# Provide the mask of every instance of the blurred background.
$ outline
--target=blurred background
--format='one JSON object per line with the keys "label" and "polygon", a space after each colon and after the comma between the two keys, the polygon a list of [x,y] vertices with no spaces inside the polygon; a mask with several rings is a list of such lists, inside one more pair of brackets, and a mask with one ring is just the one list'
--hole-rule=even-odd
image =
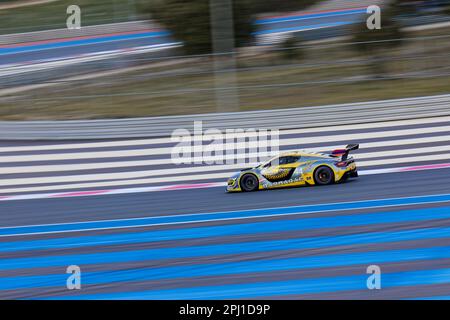
{"label": "blurred background", "polygon": [[[225,299],[229,298],[310,299],[450,299],[450,1],[335,0],[0,0],[0,214],[0,299],[30,298],[119,299]],[[238,170],[256,165],[255,149],[247,144],[256,131],[251,129],[279,129],[279,137],[270,136],[273,151],[290,152],[303,148],[315,152],[329,152],[357,142],[362,146],[354,154],[360,177],[339,185],[225,195],[226,180]],[[67,290],[67,265],[82,266],[82,290]],[[368,265],[381,266],[383,290],[367,290]],[[367,29],[368,8],[373,5],[381,7],[381,29]],[[80,29],[69,29],[66,22],[74,22],[72,6],[81,8]],[[223,140],[216,130],[236,129],[236,139]],[[186,163],[177,165],[175,159],[182,146]],[[259,156],[265,156],[264,140],[259,134]],[[253,110],[278,110],[273,112],[226,112]],[[222,157],[247,161],[221,162]]]}
{"label": "blurred background", "polygon": [[[265,0],[195,0],[0,0],[0,120],[21,120],[119,118],[285,108],[430,95],[450,92],[450,1],[350,0]],[[369,5],[381,6],[381,30],[368,30],[366,24],[369,15],[366,11]],[[68,29],[66,23],[69,16],[66,11],[69,5],[78,5],[81,10],[81,29]]]}

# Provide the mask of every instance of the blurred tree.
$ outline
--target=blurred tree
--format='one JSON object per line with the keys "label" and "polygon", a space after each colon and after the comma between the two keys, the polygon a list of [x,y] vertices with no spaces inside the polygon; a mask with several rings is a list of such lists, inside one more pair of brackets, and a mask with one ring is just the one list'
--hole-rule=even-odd
{"label": "blurred tree", "polygon": [[314,4],[319,1],[309,0],[281,0],[283,1],[277,0],[262,0],[264,1],[258,0],[236,0],[241,2],[247,2],[248,6],[252,8],[252,12],[257,14],[261,13],[276,12],[286,12],[294,10],[299,10],[304,9]]}
{"label": "blurred tree", "polygon": [[[176,39],[183,41],[184,45],[184,49],[187,54],[203,54],[212,52],[212,47],[210,21],[210,0],[146,0],[142,10],[145,14],[149,14],[151,18],[155,19],[171,31]],[[233,22],[234,26],[235,46],[240,47],[249,44],[252,38],[252,32],[254,31],[253,16],[261,13],[300,10],[320,0],[285,0],[281,1],[277,0],[232,0],[233,6]]]}
{"label": "blurred tree", "polygon": [[448,15],[450,15],[450,3],[446,4],[443,6],[443,12]]}
{"label": "blurred tree", "polygon": [[404,36],[400,25],[397,19],[401,13],[401,0],[397,0],[381,9],[381,29],[370,30],[366,25],[366,21],[362,24],[357,24],[353,30],[353,41],[356,43],[352,46],[362,54],[369,58],[371,66],[376,77],[384,76],[385,72],[385,66],[386,56],[390,54],[394,49],[402,44]]}
{"label": "blurred tree", "polygon": [[305,54],[305,49],[300,46],[300,42],[301,40],[293,36],[286,39],[281,45],[282,50],[280,50],[280,54],[282,58],[290,62],[302,60],[304,58]]}

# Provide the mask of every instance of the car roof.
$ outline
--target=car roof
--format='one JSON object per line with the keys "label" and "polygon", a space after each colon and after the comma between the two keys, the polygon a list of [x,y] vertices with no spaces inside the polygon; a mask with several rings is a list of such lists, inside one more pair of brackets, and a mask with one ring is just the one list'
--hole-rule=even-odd
{"label": "car roof", "polygon": [[298,151],[294,151],[282,153],[281,152],[280,157],[283,156],[292,156],[309,157],[328,158],[331,157],[327,154],[319,153],[304,151],[306,150],[302,150]]}

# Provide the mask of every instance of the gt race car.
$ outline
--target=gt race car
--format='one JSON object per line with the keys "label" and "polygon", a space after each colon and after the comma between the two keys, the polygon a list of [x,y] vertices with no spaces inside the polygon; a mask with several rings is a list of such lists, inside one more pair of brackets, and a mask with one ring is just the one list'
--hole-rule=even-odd
{"label": "gt race car", "polygon": [[359,144],[350,144],[344,149],[333,150],[330,154],[324,153],[311,153],[303,151],[284,153],[271,159],[270,160],[255,167],[244,169],[230,177],[227,183],[227,192],[249,192],[259,190],[306,185],[325,185],[343,182],[350,178],[354,178],[358,176],[355,160],[349,156],[350,151],[359,149]]}

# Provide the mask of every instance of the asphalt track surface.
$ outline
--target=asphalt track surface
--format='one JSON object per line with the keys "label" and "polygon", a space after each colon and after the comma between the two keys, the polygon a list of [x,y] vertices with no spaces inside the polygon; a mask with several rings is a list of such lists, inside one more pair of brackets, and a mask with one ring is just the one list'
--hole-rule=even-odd
{"label": "asphalt track surface", "polygon": [[449,193],[450,177],[450,169],[415,172],[384,174],[380,175],[366,176],[351,180],[344,184],[316,187],[302,187],[246,193],[230,194],[226,193],[224,187],[219,187],[204,189],[171,191],[167,192],[143,193],[72,198],[46,199],[4,202],[0,206],[3,212],[14,212],[14,215],[0,215],[0,226],[9,226],[60,223],[83,221],[116,219],[209,212],[241,210],[330,203],[348,201],[354,201],[441,194]]}
{"label": "asphalt track surface", "polygon": [[[245,194],[225,194],[222,188],[117,196],[8,202],[0,204],[2,215],[1,226],[43,224],[37,227],[0,228],[0,298],[63,299],[180,299],[211,298],[362,299],[379,299],[446,298],[450,293],[450,196],[413,197],[449,193],[450,169],[369,176],[340,185],[322,187],[300,188]],[[71,291],[65,288],[67,266],[76,264],[82,269],[82,289]],[[382,290],[368,290],[366,268],[370,265],[379,265],[382,271]],[[175,217],[180,223],[158,223],[126,217]],[[113,219],[121,219],[123,227],[115,229],[110,226],[102,227],[101,223]],[[59,224],[59,222],[94,221],[92,225]],[[69,232],[55,231],[55,227],[73,227]],[[213,215],[189,215],[186,220],[185,213],[209,213]]]}
{"label": "asphalt track surface", "polygon": [[36,61],[43,61],[73,57],[78,57],[82,55],[108,51],[157,45],[171,42],[166,31],[150,31],[131,33],[124,35],[109,35],[88,37],[85,39],[70,39],[50,41],[46,43],[27,43],[10,47],[0,48],[1,65],[18,64],[25,62]]}
{"label": "asphalt track surface", "polygon": [[[355,156],[363,175],[346,183],[321,187],[305,187],[227,195],[224,186],[214,187],[208,184],[222,181],[230,172],[230,168],[197,173],[195,183],[206,183],[201,189],[191,189],[182,184],[178,191],[138,192],[124,188],[122,179],[114,180],[113,191],[122,190],[123,194],[83,194],[83,187],[98,192],[88,184],[75,188],[70,180],[100,178],[100,174],[134,174],[140,170],[154,168],[168,180],[174,179],[173,165],[160,165],[158,161],[165,160],[173,144],[158,140],[70,142],[1,142],[0,185],[4,195],[0,202],[0,298],[49,299],[214,299],[237,298],[334,299],[450,299],[450,173],[446,152],[449,142],[447,117],[425,119],[284,132],[280,137],[282,149],[290,149],[299,143],[319,147],[341,145],[349,134],[363,144]],[[81,290],[68,290],[66,267],[77,264],[81,269]],[[367,268],[370,264],[381,267],[381,290],[367,289]],[[41,193],[48,189],[54,192],[65,187],[66,182],[69,193],[50,195]],[[102,168],[105,160],[126,165],[121,167]],[[136,160],[155,161],[142,168],[133,167]],[[84,164],[94,164],[95,168],[77,167]],[[65,182],[51,182],[63,176]],[[182,170],[195,170],[186,164]],[[138,155],[143,150],[148,156]]]}

